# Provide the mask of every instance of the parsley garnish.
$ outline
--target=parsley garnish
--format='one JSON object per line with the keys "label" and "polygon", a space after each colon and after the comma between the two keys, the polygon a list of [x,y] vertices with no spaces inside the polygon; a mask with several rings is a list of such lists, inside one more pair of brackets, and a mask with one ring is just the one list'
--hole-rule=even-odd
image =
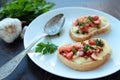
{"label": "parsley garnish", "polygon": [[11,2],[9,2],[4,5],[3,6],[0,10],[0,19],[4,18],[5,17],[17,18],[21,20],[29,21],[30,22],[39,15],[45,12],[46,12],[54,6],[54,3],[45,1],[46,0],[11,0]]}
{"label": "parsley garnish", "polygon": [[93,22],[93,17],[89,16],[88,15],[88,20],[92,22]]}
{"label": "parsley garnish", "polygon": [[77,51],[74,47],[72,50],[73,54],[76,54]]}
{"label": "parsley garnish", "polygon": [[83,22],[78,22],[78,26],[81,27],[81,26],[84,27],[85,25],[85,23]]}
{"label": "parsley garnish", "polygon": [[103,47],[103,44],[101,40],[97,39],[96,40],[96,45],[102,47]]}
{"label": "parsley garnish", "polygon": [[76,30],[76,33],[79,34],[80,33],[79,30]]}
{"label": "parsley garnish", "polygon": [[42,42],[40,42],[39,44],[38,42],[36,49],[35,47],[35,52],[41,52],[43,54],[47,54],[48,53],[52,54],[53,53],[57,50],[58,46],[55,45],[55,44],[48,42],[46,44]]}
{"label": "parsley garnish", "polygon": [[85,53],[87,53],[89,46],[87,45],[86,44],[83,48]]}
{"label": "parsley garnish", "polygon": [[95,48],[87,44],[83,47],[85,53],[88,53],[86,52],[90,49],[94,50],[92,49],[96,49]]}

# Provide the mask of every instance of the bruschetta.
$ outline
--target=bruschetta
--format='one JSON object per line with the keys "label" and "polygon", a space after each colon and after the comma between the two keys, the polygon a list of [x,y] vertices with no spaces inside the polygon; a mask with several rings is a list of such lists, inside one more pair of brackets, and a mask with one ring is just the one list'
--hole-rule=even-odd
{"label": "bruschetta", "polygon": [[97,68],[102,65],[108,61],[111,55],[112,50],[111,48],[106,41],[100,38],[94,38],[81,42],[77,42],[73,44],[66,44],[62,46],[61,45],[58,49],[58,56],[59,60],[69,67],[73,69],[83,71],[92,70]]}
{"label": "bruschetta", "polygon": [[76,19],[73,23],[70,29],[70,35],[73,40],[78,41],[83,41],[88,39],[97,34],[105,33],[106,32],[110,31],[111,27],[110,29],[110,24],[108,20],[106,20],[108,19],[102,16],[99,16],[95,15],[93,16],[82,16]]}

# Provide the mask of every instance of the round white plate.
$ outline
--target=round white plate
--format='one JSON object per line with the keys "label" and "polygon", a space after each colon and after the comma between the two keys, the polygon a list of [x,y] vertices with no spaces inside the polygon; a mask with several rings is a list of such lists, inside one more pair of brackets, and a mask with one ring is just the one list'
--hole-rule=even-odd
{"label": "round white plate", "polygon": [[[52,10],[43,14],[39,16],[35,19],[32,21],[27,30],[24,37],[24,44],[25,48],[29,45],[32,40],[39,36],[44,32],[43,29],[44,26],[49,19],[54,16],[60,13],[63,13],[65,17],[66,20],[63,28],[62,33],[60,36],[58,36],[51,38],[51,41],[55,44],[59,46],[64,44],[67,43],[73,43],[74,41],[70,38],[69,33],[69,29],[73,21],[77,18],[83,15],[98,15],[103,16],[107,18],[111,24],[111,28],[112,30],[108,33],[97,35],[95,37],[103,38],[104,39],[109,43],[112,48],[112,54],[110,59],[107,63],[100,67],[94,70],[90,71],[79,71],[73,70],[70,68],[69,68],[59,61],[57,57],[57,52],[52,54],[42,55],[43,54],[29,53],[28,55],[35,64],[36,64],[43,69],[47,71],[56,75],[68,78],[77,79],[91,79],[98,78],[110,75],[110,74],[114,73],[119,70],[120,70],[120,52],[119,54],[120,46],[120,39],[119,32],[120,34],[120,29],[119,24],[120,26],[120,21],[117,19],[106,13],[96,10],[87,8],[75,7],[65,7],[67,8],[63,8]],[[44,38],[40,40],[43,41],[47,38]]]}

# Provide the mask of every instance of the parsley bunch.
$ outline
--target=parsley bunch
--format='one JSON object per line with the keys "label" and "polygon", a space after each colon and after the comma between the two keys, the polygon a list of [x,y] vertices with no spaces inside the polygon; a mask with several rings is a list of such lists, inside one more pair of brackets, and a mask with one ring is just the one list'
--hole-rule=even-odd
{"label": "parsley bunch", "polygon": [[4,18],[5,17],[18,18],[18,19],[30,22],[39,15],[47,11],[54,6],[54,3],[50,2],[46,2],[45,0],[13,0],[10,2],[5,4],[0,10],[0,19]]}
{"label": "parsley bunch", "polygon": [[48,42],[46,44],[42,42],[38,43],[36,48],[35,51],[36,52],[41,52],[43,54],[47,54],[48,53],[52,54],[53,53],[57,50],[58,46],[55,45],[55,44]]}

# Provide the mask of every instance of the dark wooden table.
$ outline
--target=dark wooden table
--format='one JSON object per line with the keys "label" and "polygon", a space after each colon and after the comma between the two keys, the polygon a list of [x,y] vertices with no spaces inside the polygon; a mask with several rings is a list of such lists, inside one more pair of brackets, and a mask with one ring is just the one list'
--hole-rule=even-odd
{"label": "dark wooden table", "polygon": [[[25,57],[13,73],[3,80],[71,80],[69,79],[57,76],[45,71],[33,63],[27,55]],[[71,7],[73,6],[78,7],[76,6],[81,7],[87,7],[92,8],[103,11],[117,18],[118,19],[120,19],[120,0],[46,0],[49,1],[56,3],[56,6],[52,9],[54,9],[62,7]],[[5,63],[11,59],[16,55],[23,50],[24,50],[23,41],[21,38],[19,38],[15,40],[12,44],[8,44],[3,41],[0,38],[0,66],[1,66]],[[117,72],[113,74],[103,78],[97,79],[95,80],[120,80],[120,71]],[[1,6],[1,1],[0,4]]]}

